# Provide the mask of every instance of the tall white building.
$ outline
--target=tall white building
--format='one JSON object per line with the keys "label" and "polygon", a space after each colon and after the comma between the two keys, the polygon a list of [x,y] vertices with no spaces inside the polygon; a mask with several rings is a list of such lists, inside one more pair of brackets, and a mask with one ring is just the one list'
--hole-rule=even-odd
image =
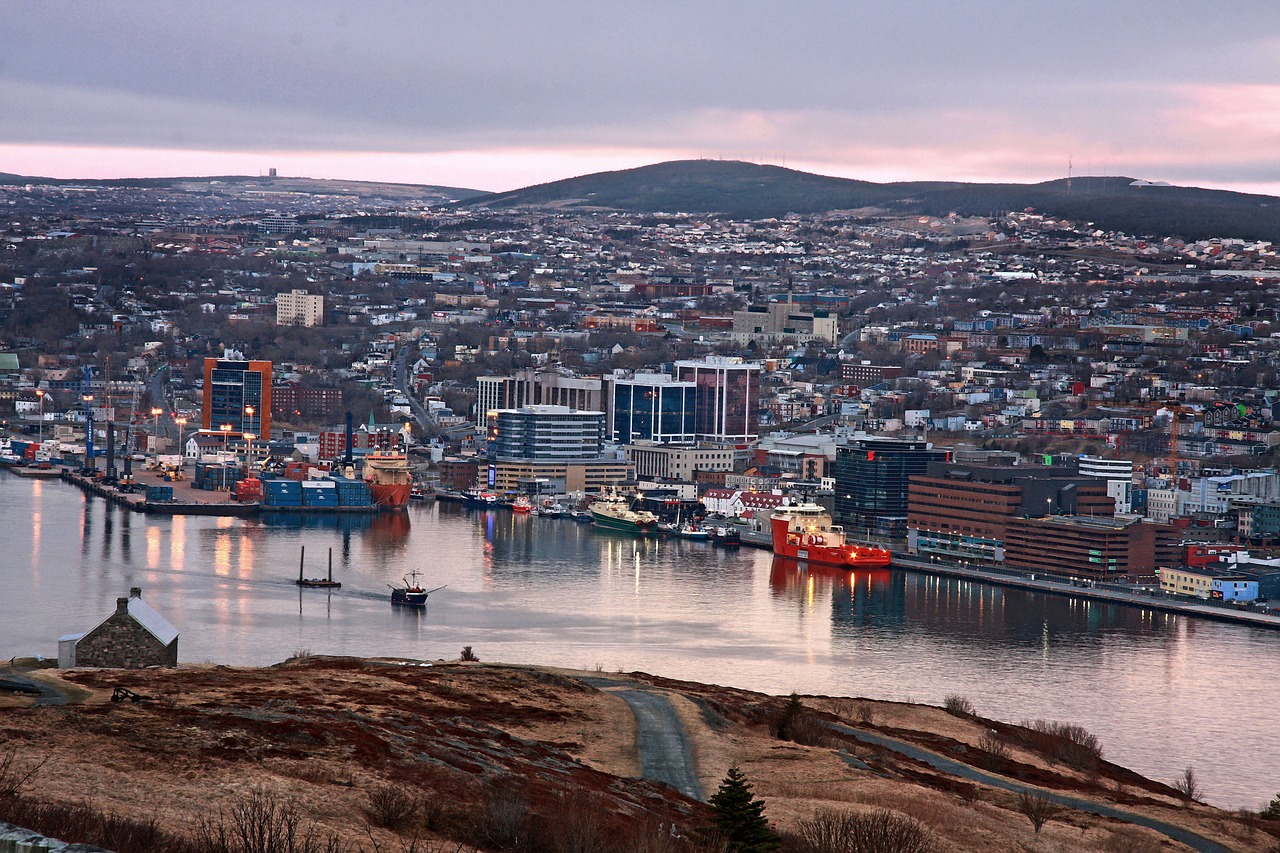
{"label": "tall white building", "polygon": [[1132,511],[1132,495],[1134,464],[1132,460],[1116,459],[1108,459],[1100,457],[1082,456],[1078,459],[1080,475],[1106,480],[1107,484],[1107,492],[1116,502],[1116,513],[1128,513]]}
{"label": "tall white building", "polygon": [[319,294],[312,294],[302,289],[295,289],[289,292],[278,294],[276,298],[277,316],[276,325],[320,326],[324,325],[324,296]]}

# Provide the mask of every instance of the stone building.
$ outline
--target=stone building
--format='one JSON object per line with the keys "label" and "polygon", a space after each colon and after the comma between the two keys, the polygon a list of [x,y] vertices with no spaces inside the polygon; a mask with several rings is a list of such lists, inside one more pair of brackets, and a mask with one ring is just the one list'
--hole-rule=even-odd
{"label": "stone building", "polygon": [[84,634],[66,636],[59,639],[59,668],[82,666],[122,668],[139,668],[151,666],[177,666],[178,630],[141,598],[141,588],[134,587],[127,598],[118,598],[115,612],[97,626]]}

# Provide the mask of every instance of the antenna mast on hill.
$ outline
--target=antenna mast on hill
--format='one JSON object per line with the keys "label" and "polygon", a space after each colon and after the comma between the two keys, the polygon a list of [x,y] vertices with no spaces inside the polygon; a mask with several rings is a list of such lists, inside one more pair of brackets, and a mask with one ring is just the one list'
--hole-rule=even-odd
{"label": "antenna mast on hill", "polygon": [[1072,186],[1072,167],[1073,167],[1071,154],[1069,157],[1068,165],[1067,186],[1067,193],[1070,194]]}

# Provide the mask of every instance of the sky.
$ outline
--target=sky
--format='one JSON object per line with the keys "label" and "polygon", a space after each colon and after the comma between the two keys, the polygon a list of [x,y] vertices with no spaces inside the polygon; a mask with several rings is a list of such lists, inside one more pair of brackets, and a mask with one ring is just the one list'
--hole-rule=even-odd
{"label": "sky", "polygon": [[1211,4],[1164,0],[794,0],[585,0],[404,0],[400,2],[225,2],[8,0],[0,6],[0,173],[83,178],[237,174],[266,174],[420,183],[498,191],[593,172],[688,158],[745,160],[864,180],[1042,181],[1073,175],[1114,175],[1280,195],[1280,4],[1272,0],[1224,0]]}

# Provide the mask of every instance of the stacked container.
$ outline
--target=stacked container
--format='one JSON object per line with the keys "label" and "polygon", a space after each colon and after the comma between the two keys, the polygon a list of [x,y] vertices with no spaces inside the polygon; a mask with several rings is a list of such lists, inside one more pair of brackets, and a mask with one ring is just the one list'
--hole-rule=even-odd
{"label": "stacked container", "polygon": [[263,481],[264,491],[264,504],[269,507],[301,507],[303,498],[301,485],[298,481],[287,479],[272,479]]}
{"label": "stacked container", "polygon": [[302,502],[304,507],[325,508],[335,508],[339,506],[338,494],[335,481],[330,480],[307,480],[300,483],[302,494]]}
{"label": "stacked container", "polygon": [[145,496],[147,502],[170,502],[174,500],[173,486],[160,486],[152,485],[146,487]]}
{"label": "stacked container", "polygon": [[205,463],[197,463],[192,487],[209,491],[228,490],[234,490],[236,484],[244,475],[243,470],[237,466],[223,464]]}
{"label": "stacked container", "polygon": [[336,485],[338,504],[344,507],[367,507],[372,505],[372,497],[368,485],[364,480],[333,477],[333,481]]}

